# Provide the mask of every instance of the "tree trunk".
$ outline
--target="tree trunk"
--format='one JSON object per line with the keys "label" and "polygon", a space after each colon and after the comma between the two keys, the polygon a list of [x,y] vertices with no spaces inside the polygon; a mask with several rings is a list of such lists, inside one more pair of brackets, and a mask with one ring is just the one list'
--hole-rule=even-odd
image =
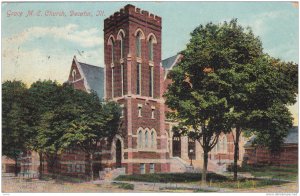
{"label": "tree trunk", "polygon": [[93,165],[93,155],[91,152],[89,156],[90,170],[90,180],[93,181],[94,180]]}
{"label": "tree trunk", "polygon": [[207,174],[208,158],[208,153],[205,149],[204,151],[203,160],[203,164],[202,179],[202,186],[206,186],[207,184],[206,182]]}
{"label": "tree trunk", "polygon": [[19,158],[16,158],[15,161],[15,169],[14,167],[15,177],[19,176],[18,175],[18,160],[17,159]]}
{"label": "tree trunk", "polygon": [[56,154],[55,153],[54,158],[53,169],[55,179],[60,172],[60,168],[57,166],[59,166],[58,163],[58,155]]}
{"label": "tree trunk", "polygon": [[42,179],[43,175],[43,155],[41,151],[39,154],[39,162],[40,160],[39,169],[39,179]]}
{"label": "tree trunk", "polygon": [[241,130],[240,127],[237,127],[236,130],[236,135],[234,143],[234,163],[233,167],[234,177],[234,181],[237,181],[237,173],[238,168],[237,164],[239,151],[239,139]]}

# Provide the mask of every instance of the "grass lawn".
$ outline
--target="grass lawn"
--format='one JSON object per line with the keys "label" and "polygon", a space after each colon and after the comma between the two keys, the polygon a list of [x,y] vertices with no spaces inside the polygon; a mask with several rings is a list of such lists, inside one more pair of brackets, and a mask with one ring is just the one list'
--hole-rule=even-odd
{"label": "grass lawn", "polygon": [[251,173],[254,177],[269,177],[274,179],[278,179],[287,180],[296,181],[298,177],[298,165],[294,165],[278,166],[250,166],[248,165],[241,168],[239,168],[239,172],[247,172]]}
{"label": "grass lawn", "polygon": [[242,189],[257,188],[274,185],[280,185],[285,184],[288,182],[280,181],[276,181],[261,179],[248,179],[244,178],[246,179],[241,179],[237,181],[233,181],[232,179],[228,181],[220,182],[214,182],[210,185],[213,186],[223,188],[238,189]]}

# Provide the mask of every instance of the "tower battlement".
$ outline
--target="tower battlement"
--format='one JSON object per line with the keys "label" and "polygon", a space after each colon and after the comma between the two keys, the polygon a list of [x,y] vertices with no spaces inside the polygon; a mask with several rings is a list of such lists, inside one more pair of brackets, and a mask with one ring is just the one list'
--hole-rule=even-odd
{"label": "tower battlement", "polygon": [[130,4],[129,4],[122,8],[117,12],[116,12],[112,15],[104,20],[104,26],[105,28],[111,25],[115,24],[115,22],[120,20],[124,18],[124,16],[131,16],[137,18],[142,18],[146,19],[148,23],[152,23],[161,26],[161,17],[158,16],[142,9],[134,6]]}

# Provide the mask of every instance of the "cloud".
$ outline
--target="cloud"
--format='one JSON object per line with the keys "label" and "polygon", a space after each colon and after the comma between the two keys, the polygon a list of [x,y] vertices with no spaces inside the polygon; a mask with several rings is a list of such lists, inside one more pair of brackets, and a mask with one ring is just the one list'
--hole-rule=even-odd
{"label": "cloud", "polygon": [[251,28],[255,34],[261,36],[261,37],[265,35],[271,28],[270,23],[269,25],[270,20],[273,20],[277,18],[283,17],[286,13],[279,11],[275,11],[271,12],[267,12],[255,15],[251,18],[249,18],[249,20],[241,22],[243,26],[247,26],[251,27]]}
{"label": "cloud", "polygon": [[[67,80],[68,76],[71,66],[73,55],[76,54],[73,50],[61,52],[57,51],[45,51],[38,49],[30,50],[22,48],[16,49],[17,48],[10,49],[5,48],[2,52],[2,82],[8,80],[21,80],[29,85],[34,82],[40,79],[42,80],[46,79],[55,80],[61,83],[65,82]],[[101,55],[98,54],[102,51],[96,50],[88,50],[84,52],[85,56],[79,56],[77,53],[77,59],[82,62],[98,66],[103,66],[103,59]]]}
{"label": "cloud", "polygon": [[[74,53],[83,62],[99,66],[103,66],[103,49],[101,46],[103,40],[98,29],[97,28],[93,28],[81,30],[78,25],[73,24],[69,24],[62,27],[39,27],[37,26],[25,29],[21,32],[2,39],[2,81],[15,79],[24,81],[25,83],[29,84],[40,79],[42,80],[47,79],[56,80],[61,83],[67,80],[72,60]],[[58,39],[62,44],[58,45],[55,47],[49,48],[45,46],[39,47],[35,47],[39,38],[44,38],[49,42],[53,41],[53,39]],[[62,41],[68,41],[75,44],[72,46],[68,46],[62,43]],[[82,56],[79,56],[77,51],[84,51]],[[25,44],[30,43],[29,47]]]}
{"label": "cloud", "polygon": [[97,66],[104,67],[104,61],[102,57],[104,56],[99,54],[103,54],[103,48],[98,49],[100,50],[93,50],[85,51],[81,51],[80,54],[77,52],[76,57],[79,61],[84,63],[91,64]]}
{"label": "cloud", "polygon": [[6,80],[11,80],[15,79],[17,80],[21,80],[29,85],[34,82],[40,79],[42,80],[47,79],[56,80],[61,83],[67,80],[68,73],[71,65],[72,59],[72,54],[63,54],[65,55],[57,54],[47,54],[42,51],[38,49],[30,50],[25,50],[21,49],[18,51],[8,49],[2,52],[2,82]]}
{"label": "cloud", "polygon": [[4,45],[8,45],[17,44],[19,45],[32,40],[35,38],[43,37],[48,36],[58,39],[69,41],[78,44],[79,46],[86,47],[93,47],[101,45],[103,41],[100,36],[100,31],[96,28],[92,28],[84,30],[80,30],[78,25],[72,24],[68,24],[68,25],[61,27],[38,27],[40,26],[32,27],[28,28],[21,32],[10,37],[4,39]]}

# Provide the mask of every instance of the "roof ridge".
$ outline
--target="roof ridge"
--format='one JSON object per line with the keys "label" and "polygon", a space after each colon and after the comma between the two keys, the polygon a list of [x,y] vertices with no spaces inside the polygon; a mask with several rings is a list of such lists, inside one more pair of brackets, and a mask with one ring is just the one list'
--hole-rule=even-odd
{"label": "roof ridge", "polygon": [[78,63],[87,65],[99,68],[104,68],[99,66],[94,65],[81,62],[78,61]]}

